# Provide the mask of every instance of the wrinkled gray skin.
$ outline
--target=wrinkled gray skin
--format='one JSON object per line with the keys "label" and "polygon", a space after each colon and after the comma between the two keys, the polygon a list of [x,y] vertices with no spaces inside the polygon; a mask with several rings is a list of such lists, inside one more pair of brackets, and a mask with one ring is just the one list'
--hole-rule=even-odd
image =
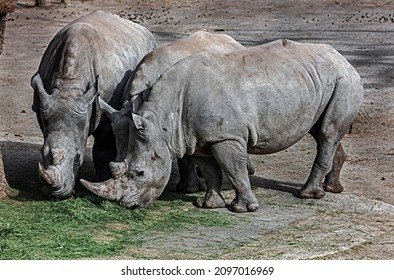
{"label": "wrinkled gray skin", "polygon": [[[204,51],[217,52],[226,53],[246,49],[246,48],[229,36],[224,34],[215,34],[204,31],[198,31],[185,38],[178,40],[168,45],[159,47],[145,56],[139,64],[135,71],[128,81],[123,94],[126,100],[131,100],[135,110],[137,110],[149,93],[150,88],[164,72],[177,62],[189,56]],[[117,174],[122,168],[122,162],[126,156],[127,152],[129,132],[129,123],[131,120],[131,112],[133,109],[128,101],[124,104],[121,110],[116,110],[104,102],[103,100],[99,99],[100,106],[107,114],[111,118],[112,126],[116,140],[118,153],[115,162],[111,163],[112,174]],[[180,170],[180,179],[176,189],[180,192],[189,193],[199,191],[201,187],[200,182],[196,174],[195,165],[187,155],[183,158],[178,160],[178,166]],[[249,173],[253,172],[251,164]]]}
{"label": "wrinkled gray skin", "polygon": [[39,124],[44,136],[44,143],[42,149],[43,164],[39,163],[39,176],[42,182],[44,194],[51,198],[67,198],[72,195],[77,174],[84,160],[87,139],[90,134],[94,134],[95,140],[93,151],[93,158],[98,180],[104,180],[111,177],[109,162],[115,159],[116,153],[115,141],[108,118],[102,118],[102,112],[95,102],[98,91],[104,100],[116,108],[120,108],[122,103],[122,91],[128,78],[144,55],[155,48],[155,40],[153,36],[146,28],[111,14],[100,11],[96,11],[71,23],[59,31],[50,43],[43,56],[37,73],[33,77],[31,83],[34,90],[34,100],[32,108],[36,113]]}
{"label": "wrinkled gray skin", "polygon": [[130,127],[129,150],[123,164],[123,172],[101,184],[91,184],[84,182],[85,186],[107,199],[116,200],[126,207],[147,207],[159,196],[170,178],[171,159],[189,154],[201,169],[207,184],[207,194],[196,201],[198,206],[207,208],[224,207],[225,202],[220,193],[222,178],[221,169],[226,173],[237,195],[231,204],[231,209],[236,212],[255,211],[260,205],[251,190],[247,169],[247,154],[270,154],[286,149],[300,140],[305,134],[310,133],[317,142],[317,154],[309,178],[298,194],[303,198],[322,198],[326,191],[341,192],[343,188],[339,181],[339,173],[345,157],[340,141],[353,122],[363,100],[363,90],[358,73],[338,52],[328,45],[299,43],[287,40],[278,40],[267,44],[228,54],[203,53],[190,57],[173,66],[153,86],[147,101],[143,103],[137,114],[132,114],[133,122]]}

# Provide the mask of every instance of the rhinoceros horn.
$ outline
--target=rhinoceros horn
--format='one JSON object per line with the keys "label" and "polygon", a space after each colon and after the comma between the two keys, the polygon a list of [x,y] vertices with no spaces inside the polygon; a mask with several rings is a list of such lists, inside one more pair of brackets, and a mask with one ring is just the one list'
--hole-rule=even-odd
{"label": "rhinoceros horn", "polygon": [[59,170],[54,167],[50,167],[47,169],[45,169],[43,165],[39,162],[38,166],[39,170],[39,177],[48,185],[54,188],[59,188],[59,184],[61,180],[61,174]]}
{"label": "rhinoceros horn", "polygon": [[112,175],[114,178],[118,178],[124,174],[125,174],[126,170],[127,170],[127,166],[125,162],[110,162],[110,168]]}
{"label": "rhinoceros horn", "polygon": [[92,183],[82,179],[80,179],[80,183],[87,189],[93,193],[105,199],[107,199],[112,201],[116,201],[116,183],[114,179],[110,179],[104,182],[98,183]]}

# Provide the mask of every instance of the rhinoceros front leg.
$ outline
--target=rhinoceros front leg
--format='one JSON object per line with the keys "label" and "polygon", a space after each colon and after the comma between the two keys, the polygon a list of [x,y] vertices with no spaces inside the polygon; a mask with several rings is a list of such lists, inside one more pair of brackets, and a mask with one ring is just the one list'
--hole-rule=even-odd
{"label": "rhinoceros front leg", "polygon": [[196,166],[192,160],[189,156],[186,155],[182,158],[177,160],[180,178],[178,183],[176,187],[176,191],[182,193],[194,193],[203,190],[201,184],[201,183],[197,175],[196,168]]}
{"label": "rhinoceros front leg", "polygon": [[216,161],[213,157],[201,158],[197,157],[193,157],[193,162],[195,162],[199,168],[207,184],[207,188],[205,196],[197,199],[196,203],[198,207],[205,208],[221,208],[226,206],[224,199],[220,193],[222,182],[222,171],[220,167]]}
{"label": "rhinoceros front leg", "polygon": [[242,145],[238,141],[230,140],[219,142],[212,145],[211,149],[218,163],[227,176],[235,191],[236,195],[235,199],[231,202],[231,210],[235,212],[251,212],[257,210],[259,206],[258,202],[251,189],[248,173],[248,157],[246,145]]}
{"label": "rhinoceros front leg", "polygon": [[93,161],[95,169],[96,175],[96,180],[100,181],[104,181],[112,177],[111,171],[109,165],[110,162],[115,160],[117,151],[116,150],[116,146],[115,137],[112,130],[110,120],[105,120],[100,124],[93,134],[95,140],[92,153],[93,155]]}

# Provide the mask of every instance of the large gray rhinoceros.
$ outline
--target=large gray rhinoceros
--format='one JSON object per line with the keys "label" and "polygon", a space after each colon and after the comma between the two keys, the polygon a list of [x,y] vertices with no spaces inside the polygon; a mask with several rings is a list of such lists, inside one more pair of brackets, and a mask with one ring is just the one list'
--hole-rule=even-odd
{"label": "large gray rhinoceros", "polygon": [[209,208],[226,206],[220,192],[222,177],[221,169],[225,172],[237,195],[231,204],[231,209],[236,212],[254,211],[259,207],[258,202],[251,190],[247,169],[247,154],[270,154],[286,149],[300,140],[305,134],[310,133],[317,142],[317,154],[309,178],[298,194],[303,198],[322,198],[327,191],[340,193],[343,189],[339,181],[339,173],[345,157],[340,141],[351,125],[363,100],[363,89],[358,72],[337,52],[329,45],[300,43],[287,40],[278,40],[267,44],[228,54],[206,53],[186,58],[169,69],[153,86],[147,101],[132,115],[133,123],[130,128],[129,150],[124,162],[125,172],[119,176],[101,183],[82,182],[85,187],[104,198],[117,201],[125,207],[148,207],[160,195],[170,177],[171,158],[189,154],[200,168],[207,183],[207,191],[205,196],[197,200],[197,206]]}
{"label": "large gray rhinoceros", "polygon": [[[200,30],[184,38],[175,41],[167,45],[158,47],[143,58],[128,81],[123,94],[127,99],[132,101],[135,106],[139,107],[148,95],[150,88],[159,78],[165,71],[179,61],[191,55],[204,51],[208,51],[226,53],[245,49],[245,47],[229,36],[224,34],[215,34]],[[124,167],[122,162],[126,156],[128,143],[129,131],[129,124],[131,120],[131,107],[129,102],[125,103],[121,110],[116,110],[99,98],[99,102],[100,106],[107,114],[111,118],[112,124],[112,128],[115,134],[117,150],[118,151],[116,160],[110,164],[112,174],[116,176]],[[185,156],[184,158],[178,160],[180,179],[176,189],[180,192],[189,193],[195,192],[199,190],[200,184],[195,171],[195,166],[189,157]]]}
{"label": "large gray rhinoceros", "polygon": [[[96,11],[78,19],[61,29],[51,41],[43,56],[37,73],[33,77],[31,83],[34,90],[34,100],[32,108],[36,113],[39,124],[44,136],[44,143],[42,149],[43,165],[39,162],[39,176],[43,184],[43,191],[45,195],[55,198],[68,198],[72,194],[77,174],[84,160],[87,139],[92,133],[96,140],[93,149],[93,157],[97,179],[104,180],[111,177],[109,162],[115,159],[116,153],[115,142],[109,119],[101,118],[102,114],[95,101],[98,90],[104,100],[116,108],[121,108],[123,89],[130,75],[144,55],[154,49],[156,44],[154,37],[147,29],[135,23],[122,19],[117,16],[100,11]],[[97,76],[101,79],[98,85]]]}

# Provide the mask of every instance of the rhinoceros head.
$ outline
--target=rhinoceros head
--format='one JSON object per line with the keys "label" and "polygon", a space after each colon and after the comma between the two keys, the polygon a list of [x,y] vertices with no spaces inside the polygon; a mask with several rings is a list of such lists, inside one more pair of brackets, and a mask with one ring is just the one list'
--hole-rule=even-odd
{"label": "rhinoceros head", "polygon": [[56,198],[65,199],[72,195],[77,174],[84,160],[86,144],[89,131],[90,118],[92,113],[92,103],[94,102],[97,89],[97,79],[94,85],[90,85],[83,94],[76,97],[75,93],[66,93],[61,89],[55,87],[49,95],[45,89],[43,83],[38,72],[32,79],[31,85],[39,99],[39,108],[36,108],[37,116],[40,126],[44,136],[44,143],[42,149],[43,164],[39,163],[39,174],[43,187],[42,189],[45,195],[51,198]]}
{"label": "rhinoceros head", "polygon": [[128,208],[135,208],[139,207],[144,208],[150,207],[154,201],[160,196],[170,177],[171,171],[172,156],[158,128],[158,123],[156,118],[146,118],[132,113],[132,120],[130,121],[128,151],[124,160],[120,162],[110,162],[113,178],[101,183],[91,183],[84,180],[80,180],[83,186],[94,193],[108,200],[116,201],[121,205]]}

